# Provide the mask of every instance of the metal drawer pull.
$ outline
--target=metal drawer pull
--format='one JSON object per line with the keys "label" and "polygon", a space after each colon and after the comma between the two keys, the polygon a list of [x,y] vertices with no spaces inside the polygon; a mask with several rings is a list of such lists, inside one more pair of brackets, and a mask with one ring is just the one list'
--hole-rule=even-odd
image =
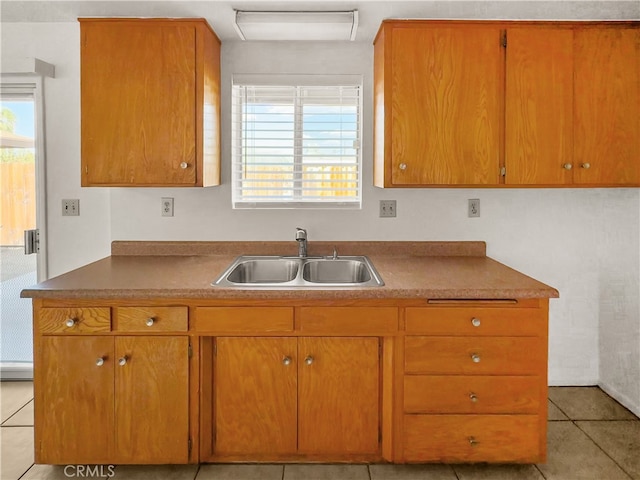
{"label": "metal drawer pull", "polygon": [[480,443],[474,438],[476,437],[470,436],[472,437],[468,437],[469,444],[473,447],[474,447]]}
{"label": "metal drawer pull", "polygon": [[306,365],[313,365],[311,364],[315,361],[314,360],[313,356],[310,355],[306,357],[304,361],[305,361]]}
{"label": "metal drawer pull", "polygon": [[291,358],[289,356],[285,356],[282,361],[283,365],[287,366],[291,364]]}
{"label": "metal drawer pull", "polygon": [[77,321],[76,319],[72,318],[68,318],[65,323],[66,326],[70,328],[76,325]]}
{"label": "metal drawer pull", "polygon": [[474,318],[476,317],[472,318],[471,322],[474,327],[479,327],[481,324],[481,320],[478,318]]}
{"label": "metal drawer pull", "polygon": [[475,353],[474,352],[471,356],[472,361],[475,363],[479,363],[481,359],[479,354]]}
{"label": "metal drawer pull", "polygon": [[155,321],[153,317],[149,317],[146,321],[146,326],[150,327],[153,326]]}
{"label": "metal drawer pull", "polygon": [[471,392],[469,395],[470,401],[475,403],[476,402],[478,401],[478,397],[475,393]]}
{"label": "metal drawer pull", "polygon": [[99,366],[97,367],[103,366],[105,361],[105,357],[99,357],[96,361],[96,366]]}
{"label": "metal drawer pull", "polygon": [[118,362],[120,366],[125,366],[128,360],[128,356],[124,356],[120,358]]}

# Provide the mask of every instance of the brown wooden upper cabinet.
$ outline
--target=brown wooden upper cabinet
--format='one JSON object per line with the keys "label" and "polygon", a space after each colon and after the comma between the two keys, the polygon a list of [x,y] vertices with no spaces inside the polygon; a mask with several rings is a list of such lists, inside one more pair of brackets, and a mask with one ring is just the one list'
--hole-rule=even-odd
{"label": "brown wooden upper cabinet", "polygon": [[571,183],[571,170],[564,168],[564,164],[571,164],[573,140],[573,32],[571,28],[536,26],[518,26],[507,28],[505,106],[505,183],[512,185],[562,185]]}
{"label": "brown wooden upper cabinet", "polygon": [[512,185],[573,186],[640,186],[640,28],[631,24],[537,25],[507,27],[505,113],[505,184]]}
{"label": "brown wooden upper cabinet", "polygon": [[640,22],[554,22],[384,21],[374,43],[374,185],[382,187],[439,186],[640,186]]}
{"label": "brown wooden upper cabinet", "polygon": [[575,66],[574,83],[574,138],[573,181],[576,185],[640,186],[640,21],[633,24],[619,27],[610,26],[577,28],[574,33],[574,60]]}
{"label": "brown wooden upper cabinet", "polygon": [[220,41],[204,19],[169,19],[81,18],[80,22],[81,42],[81,186],[211,186],[220,184]]}
{"label": "brown wooden upper cabinet", "polygon": [[501,44],[501,30],[499,26],[478,24],[449,24],[445,22],[384,21],[374,43],[374,185],[381,187],[402,187],[436,185],[497,185],[499,181],[500,128],[503,55]]}

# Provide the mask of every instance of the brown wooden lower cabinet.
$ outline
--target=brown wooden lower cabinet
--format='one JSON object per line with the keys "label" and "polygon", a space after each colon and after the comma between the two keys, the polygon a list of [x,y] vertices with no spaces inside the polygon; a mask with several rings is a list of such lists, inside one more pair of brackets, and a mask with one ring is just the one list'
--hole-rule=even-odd
{"label": "brown wooden lower cabinet", "polygon": [[539,440],[538,417],[534,415],[404,415],[404,459],[409,462],[536,462]]}
{"label": "brown wooden lower cabinet", "polygon": [[[109,464],[114,458],[115,431],[114,426],[114,337],[84,336],[52,336],[41,338],[41,362],[36,362],[36,368],[40,367],[34,387],[36,407],[39,400],[44,408],[44,415],[39,419],[37,414],[35,420],[36,444],[36,461],[41,463],[58,464],[84,463],[95,464]],[[104,363],[98,367],[99,359]]]}
{"label": "brown wooden lower cabinet", "polygon": [[133,300],[35,300],[34,307],[35,462],[53,464],[173,464],[207,462],[331,461],[352,462],[544,462],[546,458],[547,376],[547,301],[535,299],[504,302],[487,306],[488,301],[439,301],[436,307],[418,299],[364,303],[360,306],[330,302],[271,301],[264,305],[194,300],[176,304],[164,298],[138,305]]}
{"label": "brown wooden lower cabinet", "polygon": [[262,456],[307,454],[319,455],[378,454],[380,446],[379,434],[380,422],[379,399],[379,339],[368,337],[221,337],[216,339],[216,352],[214,361],[215,421],[214,451],[216,455]]}
{"label": "brown wooden lower cabinet", "polygon": [[36,377],[42,380],[42,385],[36,385],[36,402],[41,401],[44,414],[36,416],[42,423],[36,427],[36,459],[39,463],[62,464],[80,463],[86,464],[133,463],[143,464],[166,463],[188,463],[188,404],[189,394],[188,357],[189,337],[173,337],[53,336],[41,338],[42,359],[38,366],[43,370]]}

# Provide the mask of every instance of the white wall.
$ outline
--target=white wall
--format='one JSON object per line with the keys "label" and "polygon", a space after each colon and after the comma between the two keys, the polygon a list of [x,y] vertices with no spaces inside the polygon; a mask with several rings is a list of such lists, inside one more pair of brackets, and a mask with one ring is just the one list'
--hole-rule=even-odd
{"label": "white wall", "polygon": [[[600,383],[625,404],[640,414],[640,353],[639,268],[640,192],[636,189],[431,189],[383,190],[372,187],[372,47],[368,44],[224,43],[222,53],[223,107],[223,186],[208,189],[148,188],[80,189],[79,134],[78,24],[4,24],[2,35],[3,45],[56,64],[60,77],[47,83],[50,225],[52,275],[107,254],[109,240],[293,240],[295,225],[307,227],[311,240],[486,240],[489,256],[557,288],[562,298],[550,301],[550,352],[549,381],[551,385],[591,385]],[[355,73],[364,75],[364,176],[363,209],[359,211],[235,211],[231,209],[230,179],[230,81],[232,73]],[[61,217],[57,209],[61,198],[81,198],[81,217]],[[378,219],[378,199],[397,199],[398,218]],[[175,217],[160,217],[160,197],[175,197]],[[466,218],[466,199],[481,198],[481,218]]]}
{"label": "white wall", "polygon": [[[80,184],[80,99],[79,95],[80,81],[80,37],[78,23],[21,23],[11,24],[3,23],[0,34],[3,56],[22,57],[35,57],[55,65],[56,78],[44,78],[44,104],[46,147],[47,230],[48,276],[52,277],[108,255],[110,248],[110,192],[106,189],[81,189]],[[61,202],[63,198],[79,198],[81,215],[77,217],[61,217]]]}

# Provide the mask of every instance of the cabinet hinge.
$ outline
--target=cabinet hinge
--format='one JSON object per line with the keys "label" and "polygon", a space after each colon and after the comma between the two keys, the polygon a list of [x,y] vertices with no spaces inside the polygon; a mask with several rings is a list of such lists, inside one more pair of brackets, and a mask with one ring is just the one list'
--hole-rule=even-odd
{"label": "cabinet hinge", "polygon": [[501,167],[500,171],[500,175],[503,177],[507,176],[506,175],[506,169],[505,167]]}
{"label": "cabinet hinge", "polygon": [[382,441],[382,434],[381,427],[379,427],[379,429],[378,442],[381,443]]}
{"label": "cabinet hinge", "polygon": [[381,340],[379,343],[378,354],[379,352],[379,358],[382,358],[383,350],[383,346]]}
{"label": "cabinet hinge", "polygon": [[192,358],[193,354],[193,348],[191,344],[189,344],[188,349],[188,357],[191,358]]}
{"label": "cabinet hinge", "polygon": [[508,32],[504,31],[501,36],[501,46],[504,48],[508,47],[507,46],[507,33]]}
{"label": "cabinet hinge", "polygon": [[188,452],[190,455],[192,448],[192,442],[191,438],[188,438]]}

